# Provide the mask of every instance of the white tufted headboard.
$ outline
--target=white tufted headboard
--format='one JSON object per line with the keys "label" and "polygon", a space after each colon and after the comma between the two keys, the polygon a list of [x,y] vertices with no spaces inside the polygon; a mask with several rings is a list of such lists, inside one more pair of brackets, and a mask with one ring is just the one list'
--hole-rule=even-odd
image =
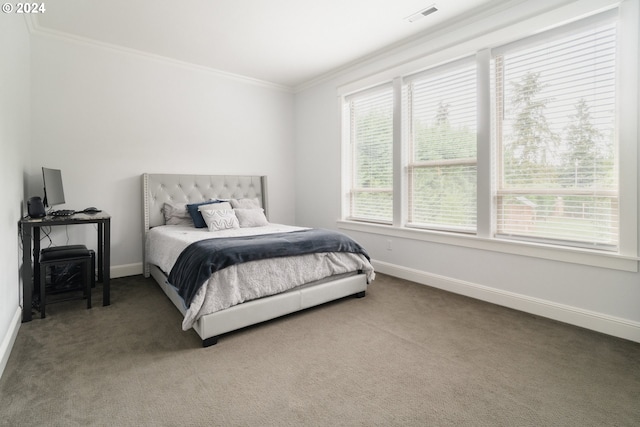
{"label": "white tufted headboard", "polygon": [[[224,199],[258,198],[268,219],[267,198],[267,183],[266,176],[211,175],[156,174],[144,173],[142,177],[144,226],[143,239],[143,253],[144,251],[146,234],[150,228],[160,225],[164,225],[164,218],[162,210],[164,203],[195,203],[217,198]],[[145,276],[148,276],[148,268],[145,255],[143,259]]]}

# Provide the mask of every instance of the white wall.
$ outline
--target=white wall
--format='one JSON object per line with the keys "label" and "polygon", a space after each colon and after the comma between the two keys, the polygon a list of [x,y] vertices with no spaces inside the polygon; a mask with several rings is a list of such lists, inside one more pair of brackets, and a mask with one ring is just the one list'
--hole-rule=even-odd
{"label": "white wall", "polygon": [[[377,270],[467,295],[634,340],[640,341],[640,273],[622,271],[439,243],[429,242],[365,231],[346,230],[370,251]],[[509,32],[500,29],[516,19],[527,19],[548,9],[554,2],[542,1],[533,5],[529,3],[473,23],[457,26],[385,53],[299,91],[296,95],[296,218],[299,224],[339,228],[337,221],[341,215],[341,152],[339,91],[361,80],[373,83],[376,75],[394,75],[390,70],[402,70],[421,57],[432,57],[435,64],[444,58],[439,52],[446,50],[451,54],[456,48],[483,38],[489,32],[508,38]],[[590,1],[595,8],[608,2]],[[549,25],[548,17],[539,21],[544,25]]]}
{"label": "white wall", "polygon": [[[141,273],[141,242],[142,224],[141,173],[256,174],[268,175],[270,219],[275,222],[294,223],[293,156],[293,93],[282,89],[226,77],[207,70],[123,50],[36,33],[32,38],[32,159],[29,171],[29,195],[42,195],[41,166],[62,169],[66,203],[59,208],[80,209],[93,205],[112,214],[112,272],[114,276]],[[92,244],[95,232],[89,225],[84,231],[81,226],[67,228],[73,242],[84,240]],[[66,240],[66,234],[57,229],[56,239]]]}
{"label": "white wall", "polygon": [[18,235],[18,222],[23,213],[24,193],[24,181],[23,174],[27,164],[30,141],[30,81],[30,51],[29,34],[23,17],[19,15],[0,14],[0,56],[1,60],[0,73],[0,179],[3,189],[0,222],[0,376],[3,371],[21,321],[19,266],[21,262]]}

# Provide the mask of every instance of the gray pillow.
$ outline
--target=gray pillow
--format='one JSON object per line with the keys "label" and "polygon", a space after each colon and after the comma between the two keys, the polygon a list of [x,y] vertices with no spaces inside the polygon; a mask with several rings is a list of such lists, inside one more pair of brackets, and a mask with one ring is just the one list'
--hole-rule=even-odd
{"label": "gray pillow", "polygon": [[269,224],[264,213],[264,209],[234,209],[237,219],[238,217],[239,224],[241,228],[254,227],[265,226]]}
{"label": "gray pillow", "polygon": [[185,204],[176,205],[168,203],[164,203],[162,211],[164,216],[166,225],[182,225],[193,226],[193,222],[188,212]]}
{"label": "gray pillow", "polygon": [[245,198],[243,199],[231,199],[230,202],[234,209],[261,209],[260,203],[258,198]]}

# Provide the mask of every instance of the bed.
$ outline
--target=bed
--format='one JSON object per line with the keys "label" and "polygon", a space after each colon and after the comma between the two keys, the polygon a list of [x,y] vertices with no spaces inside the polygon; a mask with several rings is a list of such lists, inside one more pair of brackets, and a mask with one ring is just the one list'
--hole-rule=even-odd
{"label": "bed", "polygon": [[[247,240],[274,239],[289,241],[302,235],[326,232],[340,234],[329,230],[315,230],[268,222],[267,180],[264,176],[158,174],[144,173],[142,179],[144,228],[143,237],[143,260],[145,277],[152,276],[183,316],[182,330],[194,329],[201,339],[204,347],[216,344],[220,335],[348,296],[364,297],[368,283],[376,277],[365,251],[339,251],[314,252],[266,259],[244,258],[236,263],[207,274],[205,283],[185,293],[185,285],[176,286],[172,283],[183,279],[177,272],[194,270],[188,262],[191,258],[184,253],[195,245],[230,245]],[[201,210],[212,206],[199,206],[200,213],[208,219],[204,228],[196,228],[193,223],[181,222],[167,216],[174,207],[187,205],[191,208],[201,203],[214,202],[235,202],[234,207],[253,209],[234,209],[242,226],[226,227],[228,218],[213,218],[211,211]]]}

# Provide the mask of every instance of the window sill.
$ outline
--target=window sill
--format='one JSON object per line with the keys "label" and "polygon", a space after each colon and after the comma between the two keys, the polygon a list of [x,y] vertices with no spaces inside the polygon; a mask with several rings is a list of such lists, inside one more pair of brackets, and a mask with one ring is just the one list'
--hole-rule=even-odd
{"label": "window sill", "polygon": [[374,224],[343,220],[338,220],[337,225],[341,229],[381,235],[470,248],[551,260],[638,273],[638,257],[629,256],[593,250],[548,245],[537,243],[484,238],[473,235],[442,232],[436,231],[397,227],[390,225]]}

